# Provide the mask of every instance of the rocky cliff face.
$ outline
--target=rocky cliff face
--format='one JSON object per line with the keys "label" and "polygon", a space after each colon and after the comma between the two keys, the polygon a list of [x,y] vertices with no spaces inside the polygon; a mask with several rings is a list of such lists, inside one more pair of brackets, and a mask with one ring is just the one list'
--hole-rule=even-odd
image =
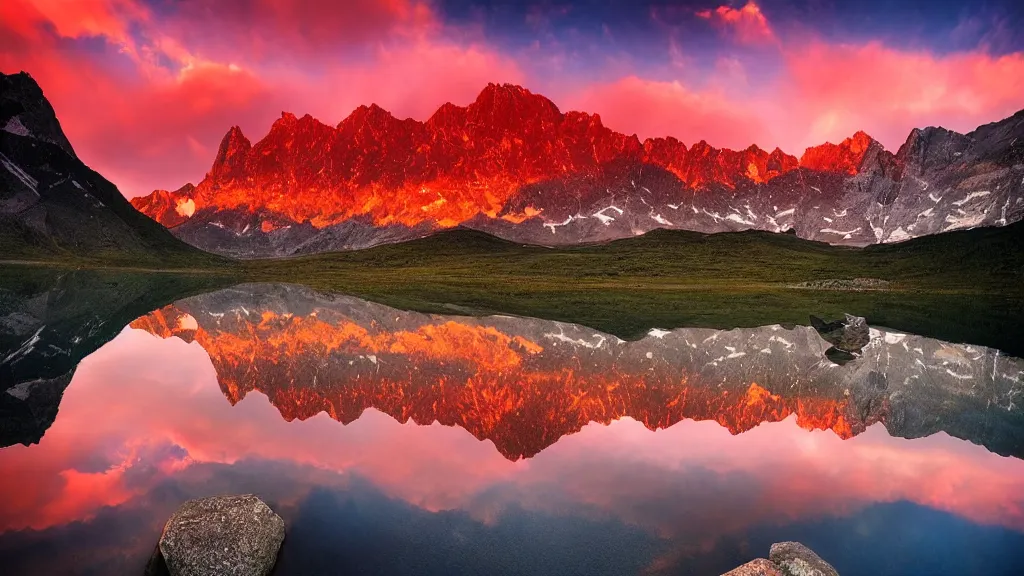
{"label": "rocky cliff face", "polygon": [[840,143],[811,147],[798,159],[777,149],[769,153],[755,146],[739,151],[712,148],[704,140],[689,147],[673,138],[639,139],[609,130],[597,115],[560,111],[550,100],[515,85],[489,85],[469,107],[445,104],[428,121],[400,120],[378,106],[360,107],[335,127],[284,112],[265,138],[254,145],[234,126],[225,137],[212,168],[200,185],[134,199],[135,206],[193,245],[235,256],[253,257],[356,248],[421,236],[441,228],[463,225],[519,242],[555,245],[628,237],[661,227],[710,232],[757,229],[779,232],[792,229],[803,238],[853,245],[893,242],[954,229],[1012,223],[1024,217],[1024,112],[963,136],[937,127],[914,131],[895,155],[861,131]]}
{"label": "rocky cliff face", "polygon": [[501,316],[480,318],[436,316],[397,310],[351,297],[323,295],[302,287],[281,285],[247,285],[186,299],[134,321],[131,326],[162,336],[198,342],[209,353],[225,396],[234,404],[255,389],[265,394],[286,419],[306,419],[323,411],[342,423],[352,422],[371,406],[400,420],[461,426],[481,440],[489,439],[509,460],[530,457],[590,422],[607,422],[627,415],[653,429],[667,427],[683,419],[714,420],[736,434],[793,415],[804,428],[829,430],[846,439],[860,433],[880,421],[893,436],[915,438],[943,431],[1001,453],[1024,458],[1024,412],[1016,400],[1024,388],[1024,362],[989,349],[874,329],[861,357],[839,367],[824,357],[829,345],[810,327],[785,328],[778,326],[723,331],[708,329],[653,330],[639,341],[627,341],[580,326],[537,319]]}

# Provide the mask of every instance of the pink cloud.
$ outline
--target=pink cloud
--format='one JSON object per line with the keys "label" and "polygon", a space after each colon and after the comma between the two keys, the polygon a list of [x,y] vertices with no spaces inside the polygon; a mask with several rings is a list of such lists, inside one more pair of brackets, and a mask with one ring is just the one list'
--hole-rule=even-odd
{"label": "pink cloud", "polygon": [[282,54],[320,61],[337,59],[339,48],[375,43],[396,35],[411,37],[427,33],[440,25],[429,4],[421,0],[349,0],[342,2],[331,0],[223,0],[216,2],[201,0],[184,0],[175,4],[173,10],[161,23],[161,32],[202,54],[238,60],[257,61],[278,60]]}
{"label": "pink cloud", "polygon": [[525,75],[514,61],[483,45],[458,43],[440,38],[422,38],[379,47],[367,60],[327,68],[323,78],[296,78],[305,85],[294,99],[300,101],[306,110],[329,124],[336,124],[359,106],[375,103],[400,118],[410,117],[424,121],[447,101],[462,105],[470,104],[488,82],[525,83]]}
{"label": "pink cloud", "polygon": [[741,8],[737,9],[730,6],[722,5],[713,11],[709,9],[697,12],[697,16],[711,21],[733,35],[739,43],[752,45],[772,43],[777,40],[774,32],[768,21],[757,4],[751,0]]}
{"label": "pink cloud", "polygon": [[[119,186],[128,197],[200,180],[209,168],[219,141],[230,126],[239,124],[252,141],[260,138],[283,110],[310,115],[334,125],[361,104],[376,103],[398,116],[426,120],[442,102],[469,103],[488,82],[513,82],[555,98],[560,108],[599,113],[610,128],[644,137],[675,136],[690,145],[702,139],[715,146],[742,149],[753,143],[769,150],[777,146],[798,157],[807,146],[840,141],[862,129],[895,151],[913,128],[937,124],[962,132],[1007,116],[1024,107],[1024,53],[995,56],[979,50],[946,54],[901,50],[874,42],[852,45],[830,43],[819,39],[782,37],[755,2],[703,11],[698,14],[759,52],[715,55],[714,71],[694,78],[699,58],[670,42],[666,60],[687,63],[644,78],[630,65],[619,75],[614,53],[604,80],[588,81],[582,73],[551,77],[526,72],[538,58],[557,62],[561,72],[572,59],[569,47],[513,52],[496,48],[475,27],[452,27],[424,0],[355,0],[345,3],[322,0],[227,0],[215,3],[184,0],[158,16],[138,0],[10,0],[0,3],[0,68],[7,73],[27,69],[42,85],[80,157]],[[748,73],[768,63],[777,68],[771,77],[748,83]],[[86,38],[107,40],[106,50],[80,41]]]}
{"label": "pink cloud", "polygon": [[566,100],[576,107],[599,113],[610,128],[644,137],[675,136],[689,145],[703,138],[715,146],[739,149],[755,144],[769,151],[777,146],[797,157],[807,148],[827,141],[837,143],[859,131],[865,131],[894,153],[914,128],[938,126],[964,133],[990,122],[1001,120],[1024,108],[1024,52],[997,56],[978,51],[936,55],[928,52],[899,50],[874,42],[862,45],[844,45],[807,41],[782,47],[780,69],[773,81],[755,86],[747,84],[743,60],[720,58],[711,84],[698,88],[679,81],[657,81],[631,76],[609,83],[588,86],[568,95]]}
{"label": "pink cloud", "polygon": [[72,2],[57,0],[8,0],[0,10],[0,22],[16,29],[19,33],[39,38],[39,27],[48,26],[59,36],[67,38],[98,37],[106,37],[117,43],[125,44],[129,42],[128,24],[132,19],[143,20],[148,19],[148,12],[133,0],[79,0]]}
{"label": "pink cloud", "polygon": [[674,136],[690,145],[702,139],[714,146],[742,149],[754,142],[767,144],[771,142],[764,122],[750,106],[733,103],[719,89],[693,90],[679,82],[654,81],[630,76],[612,83],[590,87],[579,94],[569,97],[572,107],[600,114],[604,123],[611,128],[628,133],[636,133],[640,138]]}
{"label": "pink cloud", "polygon": [[777,97],[780,102],[792,102],[789,127],[777,125],[777,133],[795,146],[807,146],[829,140],[836,142],[859,130],[865,131],[893,150],[903,143],[912,128],[936,125],[966,133],[980,125],[1007,117],[1024,107],[1024,53],[995,56],[981,52],[972,52],[937,55],[922,51],[899,51],[875,42],[857,46],[813,42],[805,45],[785,47],[784,54],[787,79]]}

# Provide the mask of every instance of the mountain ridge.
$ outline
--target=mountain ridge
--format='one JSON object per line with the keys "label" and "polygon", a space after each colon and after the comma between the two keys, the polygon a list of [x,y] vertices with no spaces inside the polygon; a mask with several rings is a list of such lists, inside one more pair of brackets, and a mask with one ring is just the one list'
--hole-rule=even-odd
{"label": "mountain ridge", "polygon": [[965,136],[942,128],[914,129],[894,154],[862,131],[840,142],[808,147],[799,159],[776,148],[770,153],[753,144],[742,151],[712,147],[703,139],[689,146],[673,137],[641,139],[606,128],[598,115],[575,111],[562,112],[550,99],[513,84],[488,84],[469,106],[444,103],[425,122],[398,118],[375,104],[359,107],[333,127],[310,116],[282,112],[265,137],[252,144],[237,125],[226,133],[210,171],[199,184],[132,199],[133,205],[193,245],[237,257],[283,256],[322,251],[353,249],[423,236],[431,231],[459,225],[473,227],[516,242],[563,245],[627,237],[661,227],[708,232],[755,229],[779,232],[792,228],[803,238],[859,246],[900,240],[961,228],[1012,223],[1024,217],[1024,113],[980,127]]}

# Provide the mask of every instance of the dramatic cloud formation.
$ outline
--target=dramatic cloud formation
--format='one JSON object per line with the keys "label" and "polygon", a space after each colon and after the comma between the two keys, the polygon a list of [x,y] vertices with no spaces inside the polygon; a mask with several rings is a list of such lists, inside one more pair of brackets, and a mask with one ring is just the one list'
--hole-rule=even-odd
{"label": "dramatic cloud formation", "polygon": [[595,86],[584,91],[572,100],[572,107],[599,113],[604,123],[617,130],[636,133],[642,138],[676,135],[686,140],[689,145],[700,139],[705,139],[715,146],[742,149],[753,143],[771,144],[771,136],[765,123],[758,115],[756,110],[733,103],[719,90],[691,90],[677,81],[656,81],[630,76],[613,83]]}
{"label": "dramatic cloud formation", "polygon": [[[212,4],[190,1],[176,5],[177,12],[161,17],[134,0],[91,0],[62,11],[63,2],[15,0],[0,10],[0,32],[11,31],[11,40],[0,42],[0,71],[28,70],[44,89],[79,155],[132,196],[147,193],[156,187],[176,187],[188,180],[199,180],[211,164],[218,142],[230,125],[239,124],[248,134],[263,135],[282,110],[310,113],[335,124],[361,104],[376,102],[400,116],[426,117],[447,100],[468,104],[487,82],[526,82],[514,61],[473,41],[450,40],[424,4],[399,1],[362,0],[343,6],[331,2],[237,1]],[[68,45],[67,39],[91,38],[90,45]]]}
{"label": "dramatic cloud formation", "polygon": [[744,7],[738,9],[723,5],[714,10],[703,10],[696,13],[698,17],[712,21],[722,26],[733,33],[738,41],[749,44],[770,43],[776,41],[775,35],[766,18],[757,4],[751,0]]}
{"label": "dramatic cloud formation", "polygon": [[795,111],[801,111],[809,121],[800,126],[801,133],[782,134],[806,145],[843,134],[864,130],[889,147],[896,147],[906,138],[909,127],[939,124],[960,131],[968,131],[979,125],[999,120],[1024,108],[1024,52],[995,56],[979,52],[955,53],[939,56],[921,51],[898,51],[874,42],[861,46],[816,44],[787,48],[784,55],[789,80],[784,83],[783,94],[789,95]]}
{"label": "dramatic cloud formation", "polygon": [[[802,13],[784,3],[717,5],[673,11],[639,3],[613,3],[607,11],[582,11],[570,3],[554,9],[477,6],[466,11],[446,0],[247,0],[158,2],[154,0],[10,0],[0,3],[0,71],[29,71],[43,87],[79,155],[131,196],[199,180],[210,166],[219,140],[231,125],[240,125],[251,139],[259,139],[284,109],[335,125],[360,104],[378,103],[398,116],[425,120],[444,101],[467,105],[488,82],[513,82],[552,98],[562,110],[581,109],[600,114],[610,128],[644,137],[672,135],[690,144],[703,139],[715,146],[776,148],[799,155],[806,146],[845,138],[862,129],[891,149],[899,146],[913,127],[936,125],[965,132],[1024,108],[1024,49],[1010,32],[1013,22],[968,14],[928,24],[957,34],[959,48],[970,38],[979,38],[977,47],[953,49],[948,35],[924,36],[912,31],[894,38],[868,26],[850,30],[848,22],[871,22],[885,7],[865,3],[860,19],[822,9]],[[1000,43],[993,43],[983,23],[998,22]]]}

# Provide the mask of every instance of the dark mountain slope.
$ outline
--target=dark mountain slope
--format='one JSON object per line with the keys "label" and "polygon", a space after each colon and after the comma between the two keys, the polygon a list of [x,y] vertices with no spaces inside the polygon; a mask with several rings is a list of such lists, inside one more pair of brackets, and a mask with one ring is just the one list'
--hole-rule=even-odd
{"label": "dark mountain slope", "polygon": [[223,260],[180,242],[165,229],[134,209],[115,186],[80,161],[62,131],[52,108],[33,79],[26,73],[9,75],[0,74],[0,251],[5,259],[29,259],[82,258],[131,265],[162,266],[199,265]]}

